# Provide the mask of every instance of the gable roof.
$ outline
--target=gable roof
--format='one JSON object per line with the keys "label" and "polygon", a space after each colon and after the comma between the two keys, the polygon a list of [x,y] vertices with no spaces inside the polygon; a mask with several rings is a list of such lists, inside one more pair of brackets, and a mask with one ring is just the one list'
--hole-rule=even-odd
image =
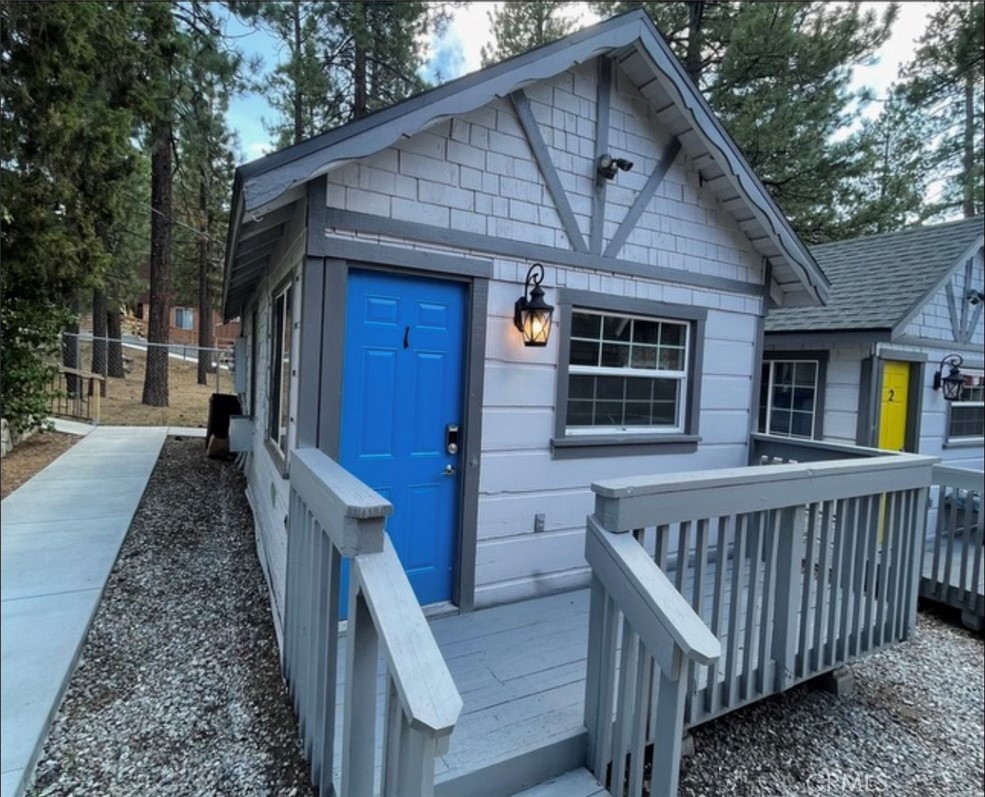
{"label": "gable roof", "polygon": [[983,245],[983,216],[959,221],[842,241],[811,247],[811,252],[830,279],[832,286],[828,305],[823,308],[779,308],[769,311],[764,327],[768,333],[828,331],[894,330],[908,322],[916,311],[941,287],[953,270]]}
{"label": "gable roof", "polygon": [[[231,223],[227,242],[224,306],[227,317],[237,313],[277,247],[278,236],[266,229],[264,216],[298,199],[305,183],[347,163],[372,155],[441,121],[473,111],[524,86],[555,76],[578,64],[603,56],[612,58],[658,114],[667,131],[679,139],[704,180],[719,197],[725,210],[730,212],[757,252],[770,263],[772,278],[784,306],[824,303],[829,286],[827,279],[654,26],[644,10],[635,10],[599,23],[558,40],[410,98],[395,105],[240,167],[234,179]],[[245,257],[240,255],[240,238],[245,228],[253,238]]]}

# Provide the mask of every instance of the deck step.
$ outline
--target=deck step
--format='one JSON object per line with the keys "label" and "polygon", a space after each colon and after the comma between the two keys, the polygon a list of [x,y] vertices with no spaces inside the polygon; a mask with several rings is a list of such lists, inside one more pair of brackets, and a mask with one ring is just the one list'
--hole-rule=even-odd
{"label": "deck step", "polygon": [[[553,779],[564,777],[573,771],[578,772],[585,762],[587,742],[587,731],[583,728],[561,735],[546,743],[529,745],[526,749],[502,756],[466,773],[436,778],[435,797],[499,797],[503,795],[528,794],[524,789],[539,788],[538,784],[546,785]],[[582,792],[561,791],[544,791],[544,795],[582,797]],[[604,794],[606,792],[590,791],[584,795]],[[591,779],[587,770],[581,770]],[[541,792],[531,792],[537,796]]]}
{"label": "deck step", "polygon": [[609,793],[597,783],[594,776],[586,768],[579,768],[515,794],[513,797],[610,797]]}

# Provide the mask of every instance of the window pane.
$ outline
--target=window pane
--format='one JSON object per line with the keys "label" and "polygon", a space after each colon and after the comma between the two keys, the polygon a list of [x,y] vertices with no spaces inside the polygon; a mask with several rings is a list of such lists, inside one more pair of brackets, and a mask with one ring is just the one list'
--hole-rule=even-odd
{"label": "window pane", "polygon": [[628,367],[629,363],[629,346],[616,343],[603,343],[602,348],[601,366],[606,367]]}
{"label": "window pane", "polygon": [[801,411],[812,412],[814,405],[814,391],[813,387],[796,387],[792,392],[792,396],[793,408]]}
{"label": "window pane", "polygon": [[593,422],[593,401],[569,400],[568,404],[566,424],[570,426],[591,426]]}
{"label": "window pane", "polygon": [[684,370],[684,351],[681,349],[676,349],[660,348],[659,367],[663,370],[672,370],[679,371]]}
{"label": "window pane", "polygon": [[630,426],[649,426],[651,423],[650,413],[651,407],[650,403],[636,402],[627,402],[625,410],[625,425]]}
{"label": "window pane", "polygon": [[774,362],[774,385],[793,385],[794,364],[789,362]]}
{"label": "window pane", "polygon": [[657,344],[659,337],[660,322],[651,321],[636,319],[634,321],[633,342],[655,344]]}
{"label": "window pane", "polygon": [[584,365],[597,366],[599,355],[599,344],[594,342],[586,341],[572,340],[570,351],[570,364],[575,365]]}
{"label": "window pane", "polygon": [[653,346],[643,346],[634,344],[632,348],[632,368],[639,368],[656,369],[657,365],[657,349]]}
{"label": "window pane", "polygon": [[629,378],[625,380],[626,382],[626,398],[632,400],[644,400],[649,401],[652,394],[654,380],[647,378]]}
{"label": "window pane", "polygon": [[656,402],[653,406],[653,425],[674,425],[676,422],[676,402]]}
{"label": "window pane", "polygon": [[806,363],[802,362],[796,364],[795,373],[795,380],[797,385],[813,387],[816,383],[816,369],[817,367],[815,363]]}
{"label": "window pane", "polygon": [[671,379],[656,379],[654,382],[654,399],[664,401],[676,401],[678,394],[678,389],[679,381]]}
{"label": "window pane", "polygon": [[791,431],[791,413],[786,410],[774,409],[771,415],[770,432],[785,435],[789,435]]}
{"label": "window pane", "polygon": [[665,322],[661,324],[660,337],[660,342],[662,346],[670,346],[681,347],[685,345],[685,326]]}
{"label": "window pane", "polygon": [[601,318],[599,315],[576,312],[572,312],[572,328],[571,333],[572,337],[591,338],[599,338]]}
{"label": "window pane", "polygon": [[594,424],[600,426],[622,426],[622,412],[623,404],[619,401],[597,401],[595,407]]}
{"label": "window pane", "polygon": [[774,409],[788,409],[792,408],[793,392],[791,388],[778,385],[775,385],[773,391],[773,405]]}
{"label": "window pane", "polygon": [[631,320],[627,318],[621,317],[605,316],[603,326],[603,337],[605,340],[630,342]]}
{"label": "window pane", "polygon": [[590,376],[576,375],[572,375],[569,381],[569,398],[594,398],[594,388],[595,378]]}
{"label": "window pane", "polygon": [[793,412],[791,416],[791,435],[810,438],[812,434],[812,415],[809,413],[797,412]]}
{"label": "window pane", "polygon": [[950,409],[949,437],[980,437],[985,436],[985,405],[965,405],[953,404]]}
{"label": "window pane", "polygon": [[596,378],[596,397],[600,399],[622,400],[624,396],[625,383],[625,379],[620,377],[611,377],[601,376]]}

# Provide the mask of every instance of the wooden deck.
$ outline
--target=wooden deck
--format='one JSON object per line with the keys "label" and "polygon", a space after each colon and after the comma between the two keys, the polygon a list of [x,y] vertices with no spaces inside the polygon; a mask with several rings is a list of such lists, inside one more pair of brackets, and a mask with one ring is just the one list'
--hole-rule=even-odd
{"label": "wooden deck", "polygon": [[[513,793],[584,766],[586,733],[583,723],[589,602],[589,590],[577,590],[429,621],[432,631],[465,704],[452,736],[449,750],[435,763],[436,794],[481,797]],[[749,590],[743,592],[735,628],[736,645],[730,645],[728,624],[722,620],[722,651],[735,651],[734,670],[726,660],[713,673],[721,691],[731,673],[751,673],[750,678],[768,678],[774,663],[767,660],[765,669],[759,667],[763,586],[758,584],[753,627],[747,627]],[[714,630],[715,612],[713,599],[716,565],[711,563],[700,604],[702,618]],[[336,763],[341,760],[342,718],[345,688],[340,682],[337,700]],[[704,690],[711,671],[706,667],[698,667],[693,674],[691,691]],[[690,566],[681,578],[682,592],[694,606],[693,570]],[[693,726],[710,718],[704,714],[724,714],[729,710],[723,706],[714,711],[696,708],[697,722],[685,722]],[[816,602],[813,598],[808,605],[808,637],[813,635]],[[557,780],[557,795],[584,777],[570,774],[571,781]],[[377,679],[381,719],[386,681],[381,673]],[[730,593],[725,591],[720,618],[731,617]],[[726,559],[724,582],[730,583],[733,575],[732,559]],[[751,693],[744,679],[738,679],[732,688]],[[345,638],[340,639],[340,673],[345,659]],[[751,650],[752,668],[745,668],[745,650]],[[677,584],[676,567],[668,568],[668,577]],[[743,571],[747,585],[750,567],[747,559]]]}

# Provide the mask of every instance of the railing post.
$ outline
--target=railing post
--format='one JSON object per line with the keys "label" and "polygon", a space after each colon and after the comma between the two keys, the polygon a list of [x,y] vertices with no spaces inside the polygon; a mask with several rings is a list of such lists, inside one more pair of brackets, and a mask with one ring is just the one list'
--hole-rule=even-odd
{"label": "railing post", "polygon": [[806,508],[798,505],[783,508],[780,513],[776,584],[776,602],[772,654],[776,667],[776,688],[782,691],[790,687],[794,680],[801,605],[799,587],[806,588],[807,573],[801,582],[801,569],[805,554]]}
{"label": "railing post", "polygon": [[344,725],[342,775],[342,794],[348,797],[371,797],[374,793],[374,779],[376,736],[376,688],[379,641],[369,610],[354,578],[350,586],[349,613],[347,631],[347,678],[344,709]]}
{"label": "railing post", "polygon": [[656,731],[654,740],[651,785],[651,795],[676,795],[678,791],[679,772],[687,679],[687,667],[679,649],[675,649],[674,656],[677,661],[670,674],[660,667],[657,687],[656,710],[657,714]]}

